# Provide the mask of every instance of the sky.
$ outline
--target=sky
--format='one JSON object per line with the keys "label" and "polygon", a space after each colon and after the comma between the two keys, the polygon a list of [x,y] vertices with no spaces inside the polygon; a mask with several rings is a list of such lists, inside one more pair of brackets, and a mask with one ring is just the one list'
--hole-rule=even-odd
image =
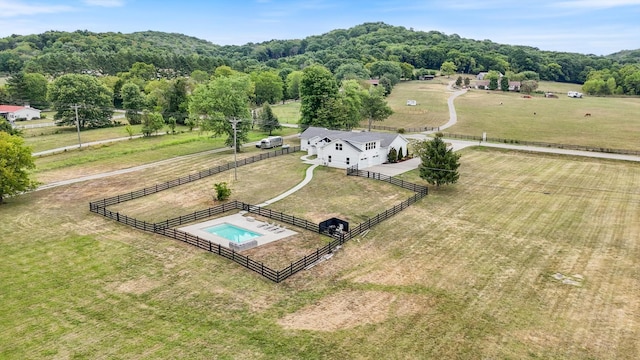
{"label": "sky", "polygon": [[219,45],[242,45],[250,42],[257,43],[270,40],[301,39],[308,36],[323,34],[335,29],[347,29],[366,22],[382,22],[419,31],[438,31],[448,35],[456,34],[464,38],[479,40],[487,39],[500,44],[532,46],[544,50],[606,55],[623,50],[640,49],[640,0],[539,0],[535,1],[471,0],[406,1],[290,0],[182,0],[178,1],[158,0],[0,0],[0,36],[37,34],[50,30],[66,31],[85,30],[96,32],[116,32],[127,33],[150,30],[185,34],[206,40]]}

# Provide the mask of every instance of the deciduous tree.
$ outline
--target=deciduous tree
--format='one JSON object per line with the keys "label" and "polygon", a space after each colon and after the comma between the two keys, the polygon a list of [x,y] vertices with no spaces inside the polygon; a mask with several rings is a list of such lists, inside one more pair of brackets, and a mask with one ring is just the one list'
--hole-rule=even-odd
{"label": "deciduous tree", "polygon": [[529,94],[535,91],[538,87],[538,82],[534,80],[527,80],[521,82],[520,91],[524,93]]}
{"label": "deciduous tree", "polygon": [[337,124],[336,118],[337,114],[331,111],[338,96],[338,85],[332,73],[326,68],[320,65],[313,65],[304,69],[300,85],[301,103],[301,118],[300,122],[303,127],[316,126],[332,128]]}
{"label": "deciduous tree", "polygon": [[125,114],[127,119],[129,123],[133,125],[140,124],[142,120],[142,116],[141,112],[145,106],[145,97],[141,92],[139,88],[135,83],[130,82],[123,85],[121,91],[123,106],[125,110]]}
{"label": "deciduous tree", "polygon": [[162,129],[165,124],[164,119],[161,114],[156,112],[146,113],[142,116],[142,132],[145,137],[148,137]]}
{"label": "deciduous tree", "polygon": [[254,72],[252,75],[252,79],[255,84],[255,103],[260,106],[264,103],[274,104],[280,101],[283,96],[283,89],[284,85],[279,75],[273,70],[268,71]]}
{"label": "deciduous tree", "polygon": [[189,106],[189,112],[191,116],[203,119],[203,127],[205,131],[212,131],[215,136],[227,135],[226,145],[233,147],[234,131],[230,119],[242,120],[237,124],[236,141],[236,150],[241,151],[241,144],[248,142],[248,132],[252,124],[249,106],[249,94],[253,92],[253,84],[247,75],[232,75],[227,77],[223,76],[217,77],[208,83],[198,86],[193,92]]}
{"label": "deciduous tree", "polygon": [[34,169],[35,165],[31,153],[31,148],[24,145],[24,140],[20,137],[16,135],[11,135],[5,131],[0,131],[0,204],[2,204],[7,196],[15,195],[25,191],[32,190],[37,186],[37,182],[31,179],[29,170]]}
{"label": "deciduous tree", "polygon": [[53,108],[56,112],[54,119],[57,120],[59,125],[74,125],[76,120],[74,105],[78,105],[78,116],[81,129],[86,127],[93,128],[105,127],[112,125],[112,94],[109,88],[102,84],[95,78],[89,75],[71,74],[60,76],[50,84],[48,92],[48,99],[53,104]]}
{"label": "deciduous tree", "polygon": [[393,112],[391,108],[388,105],[384,97],[384,89],[376,87],[372,87],[362,95],[362,115],[368,122],[368,128],[371,132],[371,126],[374,121],[382,121],[389,117]]}
{"label": "deciduous tree", "polygon": [[292,73],[288,74],[286,80],[287,98],[296,100],[300,99],[300,84],[302,79],[303,73],[302,71],[293,71]]}
{"label": "deciduous tree", "polygon": [[451,61],[446,61],[440,66],[440,71],[442,75],[446,75],[449,78],[451,74],[454,74],[457,69],[457,66]]}
{"label": "deciduous tree", "polygon": [[420,156],[421,162],[419,169],[420,177],[429,183],[437,186],[456,183],[459,178],[458,168],[460,164],[459,161],[460,155],[447,148],[446,144],[438,133],[434,139],[421,141],[414,144],[414,152]]}
{"label": "deciduous tree", "polygon": [[340,110],[340,115],[342,115],[341,128],[350,129],[357,127],[364,116],[362,111],[363,105],[363,98],[367,93],[356,80],[346,80],[342,82],[342,88],[339,94],[339,101],[341,102],[342,110]]}

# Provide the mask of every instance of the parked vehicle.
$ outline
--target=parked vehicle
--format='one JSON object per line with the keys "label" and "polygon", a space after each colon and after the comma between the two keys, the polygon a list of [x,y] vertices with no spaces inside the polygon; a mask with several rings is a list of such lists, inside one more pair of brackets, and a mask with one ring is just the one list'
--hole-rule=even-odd
{"label": "parked vehicle", "polygon": [[273,136],[261,140],[258,146],[262,149],[268,149],[281,146],[283,145],[283,138],[280,136]]}
{"label": "parked vehicle", "polygon": [[583,94],[579,92],[575,91],[570,91],[567,93],[568,97],[577,98],[582,98],[583,96]]}

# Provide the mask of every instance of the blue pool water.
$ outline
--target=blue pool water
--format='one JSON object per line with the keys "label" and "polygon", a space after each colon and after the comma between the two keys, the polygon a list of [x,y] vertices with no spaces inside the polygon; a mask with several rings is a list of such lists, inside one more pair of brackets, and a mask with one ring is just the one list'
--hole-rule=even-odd
{"label": "blue pool water", "polygon": [[224,238],[229,240],[233,242],[240,243],[251,239],[262,235],[240,227],[235,226],[230,224],[225,223],[201,229],[204,231]]}

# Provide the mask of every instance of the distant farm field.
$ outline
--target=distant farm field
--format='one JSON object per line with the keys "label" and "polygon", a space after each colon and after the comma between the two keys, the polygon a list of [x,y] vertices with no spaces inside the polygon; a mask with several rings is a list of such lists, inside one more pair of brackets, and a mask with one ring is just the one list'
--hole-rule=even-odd
{"label": "distant farm field", "polygon": [[458,124],[447,130],[449,132],[481,136],[484,131],[490,137],[568,144],[584,145],[598,147],[640,150],[640,117],[633,114],[640,114],[640,98],[594,97],[587,96],[581,99],[570,98],[563,94],[559,94],[558,98],[545,98],[539,95],[524,99],[519,93],[490,92],[479,90],[472,90],[458,98],[455,103],[458,116]]}
{"label": "distant farm field", "polygon": [[[488,137],[610,148],[640,150],[640,117],[635,115],[640,113],[640,97],[596,97],[586,96],[580,99],[566,97],[566,90],[580,90],[580,85],[543,82],[539,86],[540,90],[557,92],[558,98],[545,98],[539,94],[535,94],[530,98],[524,98],[521,93],[471,89],[454,101],[459,123],[444,131],[459,134],[481,136],[485,131]],[[438,126],[447,122],[449,117],[446,99],[450,94],[443,83],[424,81],[399,82],[387,101],[395,112],[390,118],[378,124],[401,128],[424,126]],[[412,97],[418,98],[418,107],[406,106],[406,100]],[[419,110],[422,103],[425,110]]]}
{"label": "distant farm field", "polygon": [[271,106],[274,114],[278,117],[279,122],[285,124],[298,124],[300,119],[300,104],[299,100],[294,102],[289,102],[285,104],[277,104]]}
{"label": "distant farm field", "polygon": [[[448,121],[449,113],[447,102],[450,93],[446,90],[448,82],[453,80],[445,77],[438,77],[433,80],[421,81],[401,82],[395,86],[392,92],[387,98],[388,105],[393,109],[394,113],[387,119],[381,122],[374,123],[374,125],[382,125],[400,128],[423,127],[436,127],[445,123]],[[416,100],[416,106],[407,106],[407,100]]]}

